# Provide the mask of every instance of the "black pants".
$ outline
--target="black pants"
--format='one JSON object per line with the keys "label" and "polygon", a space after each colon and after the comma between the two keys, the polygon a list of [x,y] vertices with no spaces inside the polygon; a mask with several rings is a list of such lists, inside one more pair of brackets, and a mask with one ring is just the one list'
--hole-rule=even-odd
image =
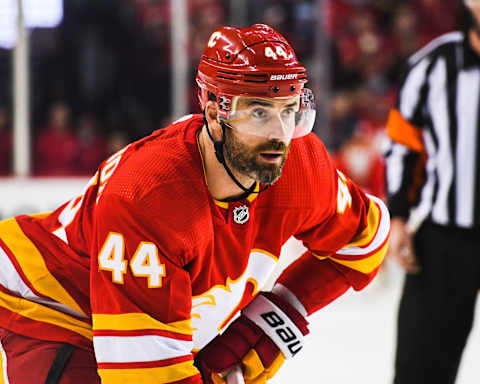
{"label": "black pants", "polygon": [[407,274],[398,315],[398,329],[394,384],[454,384],[462,353],[473,322],[475,303],[480,281],[480,233],[466,230],[447,229],[429,224],[424,224],[415,237],[415,250],[422,269],[418,275]]}

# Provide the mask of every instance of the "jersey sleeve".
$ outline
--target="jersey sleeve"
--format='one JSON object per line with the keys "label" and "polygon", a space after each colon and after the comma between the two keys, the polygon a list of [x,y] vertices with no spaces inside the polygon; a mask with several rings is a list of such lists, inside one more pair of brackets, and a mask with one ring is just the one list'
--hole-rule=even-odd
{"label": "jersey sleeve", "polygon": [[423,127],[428,124],[429,119],[426,106],[429,90],[429,71],[432,65],[430,58],[426,57],[412,64],[407,68],[400,85],[397,97],[397,105],[390,112],[386,127],[389,140],[385,155],[388,204],[392,216],[408,218],[410,207],[416,204],[419,192],[425,180],[426,147],[424,137],[425,133]]}
{"label": "jersey sleeve", "polygon": [[140,205],[113,194],[101,197],[96,209],[95,236],[94,247],[91,251],[92,257],[91,280],[91,294],[93,329],[93,343],[102,384],[156,383],[201,383],[200,375],[193,364],[192,347],[192,331],[190,315],[191,305],[191,287],[190,278],[179,255],[169,255],[165,243],[170,235],[167,221],[163,222],[153,215],[143,212]]}
{"label": "jersey sleeve", "polygon": [[389,213],[383,202],[374,196],[367,195],[348,178],[331,167],[332,176],[335,180],[333,189],[334,193],[330,198],[322,196],[330,204],[330,214],[324,220],[313,215],[305,230],[295,235],[302,241],[308,250],[282,273],[276,283],[286,288],[300,301],[307,314],[313,313],[337,298],[351,287],[358,291],[368,284],[376,274],[384,258],[388,246],[389,230]]}

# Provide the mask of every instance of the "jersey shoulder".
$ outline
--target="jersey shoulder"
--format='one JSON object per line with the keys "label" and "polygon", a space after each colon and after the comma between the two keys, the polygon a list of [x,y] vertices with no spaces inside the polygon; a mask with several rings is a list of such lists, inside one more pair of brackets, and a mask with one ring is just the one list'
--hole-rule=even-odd
{"label": "jersey shoulder", "polygon": [[[169,188],[177,189],[185,185],[202,180],[202,167],[195,141],[195,134],[202,124],[201,116],[195,115],[188,115],[140,140],[129,145],[117,160],[117,166],[112,172],[105,186],[104,195],[111,194],[119,195],[127,200],[136,200],[141,199],[156,189]],[[110,169],[108,158],[101,168]],[[111,157],[115,158],[116,154]]]}
{"label": "jersey shoulder", "polygon": [[125,159],[119,160],[118,169],[114,170],[101,195],[96,213],[98,217],[108,217],[114,209],[123,209],[115,215],[116,219],[134,223],[136,230],[152,234],[151,238],[162,239],[162,254],[187,259],[189,250],[194,249],[200,233],[206,232],[209,227],[209,209],[208,190],[205,185],[202,164],[196,141],[196,130],[201,127],[202,119],[197,116],[192,116],[184,120],[174,123],[131,145],[125,151]]}

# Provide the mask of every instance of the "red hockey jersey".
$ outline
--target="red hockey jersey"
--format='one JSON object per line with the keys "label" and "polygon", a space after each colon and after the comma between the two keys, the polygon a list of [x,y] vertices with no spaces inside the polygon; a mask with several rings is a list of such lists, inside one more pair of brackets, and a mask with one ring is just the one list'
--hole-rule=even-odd
{"label": "red hockey jersey", "polygon": [[312,134],[293,141],[281,178],[267,190],[259,194],[253,193],[243,200],[227,203],[214,200],[209,193],[196,137],[203,124],[200,115],[190,115],[121,150],[103,163],[80,195],[49,214],[17,217],[0,222],[0,326],[29,337],[68,342],[86,349],[94,349],[102,383],[200,383],[201,379],[193,363],[193,354],[223,330],[228,323],[262,288],[276,266],[282,245],[293,235],[303,241],[309,250],[285,270],[278,281],[292,292],[310,314],[332,301],[350,287],[361,289],[373,278],[385,254],[389,230],[388,212],[381,201],[364,193],[334,168],[321,141]]}

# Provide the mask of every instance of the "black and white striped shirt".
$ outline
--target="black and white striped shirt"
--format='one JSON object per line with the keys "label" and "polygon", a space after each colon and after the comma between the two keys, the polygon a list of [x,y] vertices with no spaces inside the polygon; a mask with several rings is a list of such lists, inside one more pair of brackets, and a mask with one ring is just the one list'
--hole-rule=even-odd
{"label": "black and white striped shirt", "polygon": [[411,57],[408,62],[408,69],[400,87],[396,110],[391,112],[387,128],[391,140],[385,156],[387,172],[387,183],[390,209],[393,216],[409,217],[410,223],[416,229],[425,219],[440,225],[467,228],[480,228],[480,137],[478,130],[480,123],[480,57],[472,51],[464,32],[451,32],[434,40]]}

